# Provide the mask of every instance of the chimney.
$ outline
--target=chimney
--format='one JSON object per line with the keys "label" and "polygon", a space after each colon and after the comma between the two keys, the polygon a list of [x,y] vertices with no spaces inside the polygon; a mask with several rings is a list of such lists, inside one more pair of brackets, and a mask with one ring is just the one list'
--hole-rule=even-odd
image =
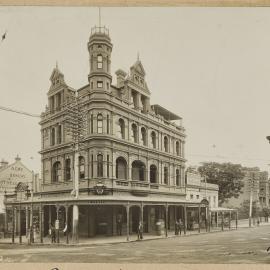
{"label": "chimney", "polygon": [[123,86],[124,86],[124,81],[127,74],[126,72],[120,69],[118,69],[115,73],[117,77],[117,87],[119,88]]}
{"label": "chimney", "polygon": [[0,161],[0,169],[4,168],[8,166],[8,162],[3,159]]}

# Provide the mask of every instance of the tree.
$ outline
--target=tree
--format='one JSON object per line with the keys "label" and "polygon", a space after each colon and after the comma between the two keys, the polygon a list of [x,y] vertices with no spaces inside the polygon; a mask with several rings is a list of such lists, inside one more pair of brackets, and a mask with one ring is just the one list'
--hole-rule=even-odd
{"label": "tree", "polygon": [[219,186],[219,200],[220,204],[224,203],[230,198],[235,197],[233,198],[238,198],[239,194],[242,193],[241,190],[244,185],[242,181],[245,175],[242,170],[242,166],[240,164],[224,163],[208,162],[204,162],[198,169],[200,173],[203,177],[206,177],[206,182],[216,184]]}

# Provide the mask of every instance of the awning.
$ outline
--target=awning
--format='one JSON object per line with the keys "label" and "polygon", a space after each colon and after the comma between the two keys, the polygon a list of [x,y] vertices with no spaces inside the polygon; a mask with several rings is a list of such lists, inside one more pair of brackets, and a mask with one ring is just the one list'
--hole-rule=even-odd
{"label": "awning", "polygon": [[[105,202],[113,204],[114,203],[128,203],[126,202],[135,203],[145,203],[164,204],[168,203],[169,204],[179,204],[191,206],[194,205],[195,207],[200,204],[197,202],[189,202],[184,198],[171,198],[151,197],[129,196],[121,196],[103,195],[105,196],[100,195],[84,196],[83,195],[76,198],[72,196],[64,197],[66,196],[60,197],[54,197],[34,198],[32,203],[36,204],[37,203],[41,203],[64,202],[68,203],[72,202],[83,203],[81,202],[89,203],[93,202],[97,204]],[[13,200],[15,201],[6,201],[6,205],[19,203],[26,204],[31,203],[31,200],[19,201]]]}
{"label": "awning", "polygon": [[174,120],[178,120],[182,119],[181,117],[169,111],[161,106],[156,104],[157,105],[152,105],[151,107],[155,112],[158,115],[160,115],[164,117],[164,119],[168,120],[169,121]]}
{"label": "awning", "polygon": [[221,207],[217,207],[219,208],[210,208],[210,211],[213,212],[226,212],[237,211],[237,209],[227,208]]}

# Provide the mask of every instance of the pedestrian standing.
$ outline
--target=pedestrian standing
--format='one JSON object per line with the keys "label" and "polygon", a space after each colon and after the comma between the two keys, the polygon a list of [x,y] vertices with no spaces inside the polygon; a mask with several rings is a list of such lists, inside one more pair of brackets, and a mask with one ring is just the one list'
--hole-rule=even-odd
{"label": "pedestrian standing", "polygon": [[56,243],[56,233],[55,228],[52,224],[51,226],[51,243]]}
{"label": "pedestrian standing", "polygon": [[67,229],[67,223],[65,223],[65,226],[63,230],[64,236],[66,236],[67,232],[68,234]]}
{"label": "pedestrian standing", "polygon": [[122,235],[122,216],[123,215],[119,214],[117,216],[117,222],[116,220],[117,225],[116,223],[117,227],[116,225],[117,229],[117,235]]}
{"label": "pedestrian standing", "polygon": [[178,235],[179,233],[179,223],[177,219],[176,218],[175,225],[175,235]]}
{"label": "pedestrian standing", "polygon": [[180,236],[182,231],[183,225],[183,223],[181,219],[180,218],[178,224],[179,222],[179,228]]}
{"label": "pedestrian standing", "polygon": [[143,231],[142,223],[143,222],[139,221],[138,228],[137,232],[138,240],[142,240],[143,238],[143,234],[142,229]]}

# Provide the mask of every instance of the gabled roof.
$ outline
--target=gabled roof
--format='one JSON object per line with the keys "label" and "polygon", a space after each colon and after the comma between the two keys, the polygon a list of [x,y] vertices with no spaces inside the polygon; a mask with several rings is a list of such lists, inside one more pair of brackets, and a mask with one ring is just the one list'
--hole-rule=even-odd
{"label": "gabled roof", "polygon": [[18,164],[22,167],[27,171],[30,173],[32,173],[31,170],[30,170],[19,160],[15,161],[15,162],[8,165],[0,169],[0,171],[1,173],[5,171],[6,170],[8,170],[16,164]]}
{"label": "gabled roof", "polygon": [[64,79],[64,75],[59,69],[57,64],[55,68],[54,68],[50,77],[51,85],[48,93],[49,93],[60,87],[58,86],[65,86],[65,87],[67,86]]}
{"label": "gabled roof", "polygon": [[56,66],[53,70],[52,75],[51,73],[50,79],[51,81],[57,78],[63,78],[64,80],[64,75],[59,69],[57,64]]}
{"label": "gabled roof", "polygon": [[131,72],[132,74],[134,70],[136,72],[138,73],[142,76],[144,77],[146,74],[143,66],[140,60],[138,59],[133,66],[130,67]]}

